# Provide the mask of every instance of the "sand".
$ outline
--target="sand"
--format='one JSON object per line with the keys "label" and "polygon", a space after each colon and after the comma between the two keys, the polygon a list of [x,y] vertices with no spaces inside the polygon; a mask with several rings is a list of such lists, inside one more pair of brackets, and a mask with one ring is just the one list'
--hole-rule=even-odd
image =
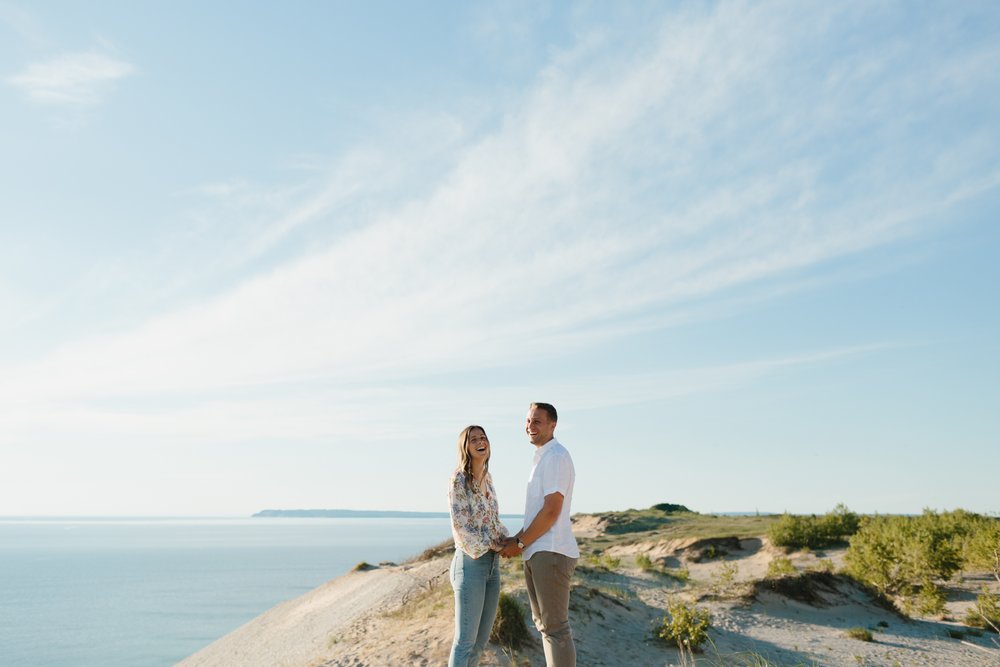
{"label": "sand", "polygon": [[[954,638],[947,633],[966,630],[958,621],[984,583],[997,593],[1000,584],[983,574],[948,583],[948,613],[941,619],[909,619],[875,603],[869,593],[845,577],[819,573],[810,576],[804,588],[789,591],[764,579],[770,561],[783,555],[763,538],[728,542],[725,556],[694,562],[704,544],[692,539],[633,544],[608,550],[622,561],[612,572],[581,560],[571,597],[571,617],[581,666],[659,666],[683,664],[678,651],[653,637],[671,599],[682,599],[712,612],[711,645],[698,664],[745,664],[747,651],[765,657],[774,665],[885,666],[929,665],[963,667],[1000,666],[1000,645],[995,634]],[[453,631],[453,604],[447,578],[450,555],[438,555],[427,561],[346,574],[301,597],[279,605],[180,663],[183,667],[348,667],[446,664]],[[539,641],[512,656],[490,644],[483,665],[544,666]],[[687,586],[661,574],[643,571],[631,565],[639,552],[670,567],[686,567],[692,579]],[[790,554],[791,562],[801,571],[843,561],[843,551]],[[505,564],[503,589],[528,606],[517,560]],[[868,642],[848,637],[848,628],[871,628],[874,641]],[[580,532],[601,529],[588,524]]]}

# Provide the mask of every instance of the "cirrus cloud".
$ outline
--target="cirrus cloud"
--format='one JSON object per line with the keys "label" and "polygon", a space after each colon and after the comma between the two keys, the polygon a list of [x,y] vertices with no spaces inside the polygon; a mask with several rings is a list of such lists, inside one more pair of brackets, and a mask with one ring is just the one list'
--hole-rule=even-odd
{"label": "cirrus cloud", "polygon": [[30,64],[20,73],[6,79],[9,84],[21,90],[32,102],[48,105],[89,106],[100,103],[105,95],[112,89],[116,82],[134,73],[137,68],[132,64],[99,52],[83,52],[66,54],[44,61]]}

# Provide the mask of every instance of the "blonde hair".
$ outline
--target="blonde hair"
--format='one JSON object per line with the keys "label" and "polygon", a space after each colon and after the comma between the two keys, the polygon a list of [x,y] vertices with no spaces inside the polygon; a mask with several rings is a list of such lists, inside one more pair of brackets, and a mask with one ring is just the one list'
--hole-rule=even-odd
{"label": "blonde hair", "polygon": [[[478,425],[470,425],[461,431],[458,437],[458,469],[463,471],[465,478],[465,485],[467,489],[472,489],[471,480],[473,479],[472,464],[472,458],[468,452],[468,444],[471,432],[478,429],[488,438],[484,428]],[[488,455],[484,467],[484,474],[488,472],[489,461],[490,455]]]}

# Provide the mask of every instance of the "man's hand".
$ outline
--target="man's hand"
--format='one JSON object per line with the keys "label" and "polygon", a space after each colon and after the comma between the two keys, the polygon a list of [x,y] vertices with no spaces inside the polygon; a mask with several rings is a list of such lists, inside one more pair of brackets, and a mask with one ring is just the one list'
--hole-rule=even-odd
{"label": "man's hand", "polygon": [[511,537],[504,540],[504,545],[500,552],[501,556],[506,557],[513,557],[519,555],[522,550],[517,546],[517,537]]}

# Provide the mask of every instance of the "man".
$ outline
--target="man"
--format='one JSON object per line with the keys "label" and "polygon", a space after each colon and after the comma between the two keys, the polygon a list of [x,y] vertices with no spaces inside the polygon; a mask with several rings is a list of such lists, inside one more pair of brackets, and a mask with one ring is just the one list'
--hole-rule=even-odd
{"label": "man", "polygon": [[523,555],[525,577],[533,620],[542,635],[547,667],[576,667],[576,653],[569,621],[570,582],[579,556],[579,550],[571,529],[570,512],[575,473],[570,453],[553,437],[557,422],[557,410],[548,403],[532,403],[529,407],[525,429],[530,441],[536,448],[526,494],[524,527],[513,537],[509,539],[501,553],[505,556]]}

